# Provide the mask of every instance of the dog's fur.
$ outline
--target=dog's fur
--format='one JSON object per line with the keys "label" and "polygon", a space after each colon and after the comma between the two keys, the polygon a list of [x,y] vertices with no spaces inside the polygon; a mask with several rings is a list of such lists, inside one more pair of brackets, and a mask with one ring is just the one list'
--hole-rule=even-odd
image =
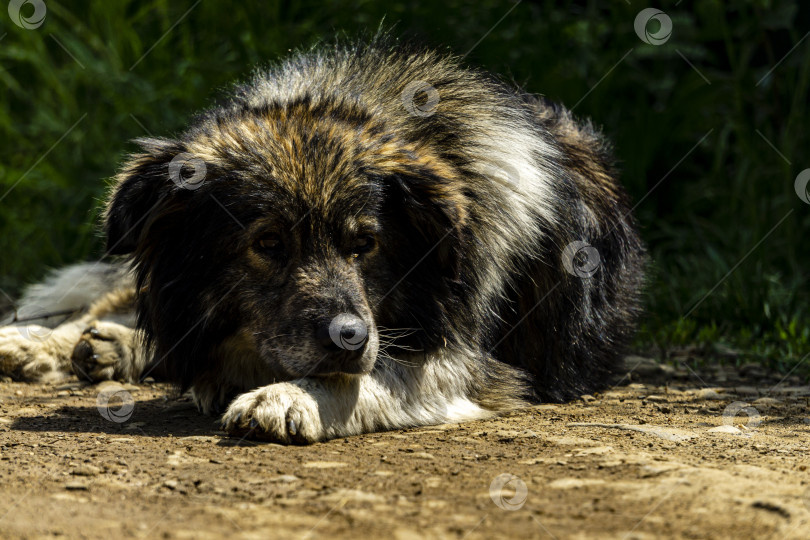
{"label": "dog's fur", "polygon": [[[193,395],[203,413],[224,412],[223,423],[228,432],[287,442],[309,442],[370,431],[477,418],[539,400],[561,401],[605,385],[632,333],[642,281],[643,250],[603,137],[588,123],[576,123],[569,111],[459,64],[456,58],[396,43],[382,35],[365,44],[338,43],[299,54],[236,89],[225,103],[204,113],[177,139],[141,139],[142,152],[131,156],[117,178],[106,211],[107,252],[131,258],[134,278],[119,263],[95,265],[86,277],[97,303],[39,341],[20,339],[20,327],[1,329],[0,370],[22,380],[52,379],[74,370],[82,377],[136,380],[157,368]],[[28,294],[21,305],[37,304],[45,311],[66,306],[62,291],[85,267],[65,271]],[[137,302],[137,331],[121,318]],[[360,340],[359,349],[339,340]]]}

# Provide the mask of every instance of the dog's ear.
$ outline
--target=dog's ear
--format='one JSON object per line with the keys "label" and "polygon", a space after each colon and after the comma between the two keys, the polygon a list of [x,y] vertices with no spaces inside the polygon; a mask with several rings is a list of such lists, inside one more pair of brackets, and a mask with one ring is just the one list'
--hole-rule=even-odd
{"label": "dog's ear", "polygon": [[396,183],[402,195],[402,207],[411,225],[424,240],[425,256],[432,252],[436,254],[437,261],[447,277],[456,281],[460,275],[467,216],[468,201],[461,189],[461,185],[455,181],[431,175],[426,176],[396,175]]}
{"label": "dog's ear", "polygon": [[104,219],[104,227],[106,234],[106,253],[115,255],[131,253],[135,251],[141,237],[151,220],[151,216],[155,214],[161,205],[178,187],[170,178],[169,164],[184,149],[179,142],[166,139],[148,138],[134,141],[142,148],[143,152],[129,156],[122,170],[115,178],[115,182],[107,202]]}

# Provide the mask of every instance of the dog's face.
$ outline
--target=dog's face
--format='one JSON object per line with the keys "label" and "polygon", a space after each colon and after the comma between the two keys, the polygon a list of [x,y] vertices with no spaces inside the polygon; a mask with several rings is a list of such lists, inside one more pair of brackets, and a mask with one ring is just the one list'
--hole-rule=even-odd
{"label": "dog's face", "polygon": [[464,196],[453,176],[457,173],[427,146],[398,140],[368,116],[340,105],[316,107],[306,101],[277,108],[238,111],[203,121],[181,141],[157,140],[141,141],[146,153],[134,156],[120,176],[107,210],[108,251],[134,254],[142,287],[138,320],[157,347],[157,354],[174,358],[179,377],[190,383],[194,372],[204,367],[206,353],[229,336],[238,335],[247,340],[263,363],[281,378],[336,374],[363,374],[372,370],[379,355],[381,327],[385,346],[423,348],[441,338],[429,325],[445,306],[432,305],[430,298],[449,298],[436,292],[458,276],[460,232],[465,219]]}
{"label": "dog's face", "polygon": [[356,374],[370,372],[375,362],[379,345],[375,313],[385,281],[378,278],[387,274],[379,246],[381,226],[370,191],[361,179],[343,179],[345,183],[354,182],[358,185],[351,195],[336,189],[331,204],[341,208],[341,215],[316,208],[324,201],[312,197],[308,201],[300,191],[273,186],[260,196],[266,200],[272,200],[276,210],[246,226],[240,248],[229,263],[230,273],[244,275],[244,283],[235,289],[244,329],[253,336],[261,357],[280,366],[291,376],[338,373]]}

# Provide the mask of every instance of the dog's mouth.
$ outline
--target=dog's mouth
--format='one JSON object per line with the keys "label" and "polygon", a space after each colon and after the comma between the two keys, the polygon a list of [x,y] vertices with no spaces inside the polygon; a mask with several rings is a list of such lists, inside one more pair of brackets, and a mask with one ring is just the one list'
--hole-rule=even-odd
{"label": "dog's mouth", "polygon": [[351,337],[336,348],[328,348],[314,361],[312,375],[326,376],[333,375],[345,375],[354,376],[367,374],[371,372],[375,365],[378,351],[378,338],[375,331],[367,335]]}
{"label": "dog's mouth", "polygon": [[341,336],[336,336],[333,330],[334,341],[316,332],[315,339],[290,340],[286,343],[275,340],[257,344],[261,357],[274,368],[280,368],[292,378],[298,378],[314,376],[326,377],[333,376],[345,376],[354,377],[368,374],[374,369],[379,351],[379,339],[376,328],[366,329],[357,327],[353,330],[344,330]]}
{"label": "dog's mouth", "polygon": [[364,358],[349,362],[331,358],[327,358],[317,363],[311,375],[314,376],[323,376],[342,375],[357,376],[367,374],[371,372],[375,364],[376,358],[369,355],[364,355]]}

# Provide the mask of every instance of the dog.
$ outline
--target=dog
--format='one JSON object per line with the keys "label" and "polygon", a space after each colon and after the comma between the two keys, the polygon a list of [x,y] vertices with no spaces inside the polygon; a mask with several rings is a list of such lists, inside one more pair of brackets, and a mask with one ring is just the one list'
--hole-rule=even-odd
{"label": "dog", "polygon": [[[69,267],[28,290],[20,301],[16,322],[0,330],[0,372],[19,380],[54,381],[73,374],[92,380],[136,380],[159,373],[190,393],[203,414],[221,414],[223,428],[232,435],[288,443],[307,443],[377,431],[483,418],[533,403],[566,401],[606,385],[631,340],[638,315],[646,255],[604,136],[588,122],[577,121],[568,110],[483,72],[463,66],[458,58],[379,35],[365,42],[341,41],[302,52],[234,88],[222,103],[200,114],[178,138],[142,138],[114,181],[103,220],[110,261]],[[79,308],[58,325],[54,316]]]}

